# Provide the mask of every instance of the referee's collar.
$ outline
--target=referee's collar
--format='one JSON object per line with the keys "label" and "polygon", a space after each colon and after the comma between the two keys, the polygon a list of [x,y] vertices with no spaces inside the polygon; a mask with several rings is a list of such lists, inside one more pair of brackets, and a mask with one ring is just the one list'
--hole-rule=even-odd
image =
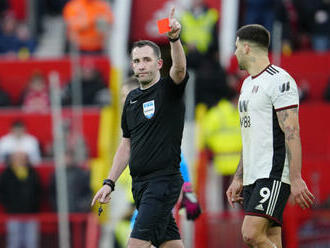
{"label": "referee's collar", "polygon": [[155,88],[156,88],[159,83],[160,82],[162,78],[158,78],[160,79],[154,83],[154,84],[147,88],[143,89],[140,87],[139,88],[140,91],[142,92],[146,92],[150,91]]}

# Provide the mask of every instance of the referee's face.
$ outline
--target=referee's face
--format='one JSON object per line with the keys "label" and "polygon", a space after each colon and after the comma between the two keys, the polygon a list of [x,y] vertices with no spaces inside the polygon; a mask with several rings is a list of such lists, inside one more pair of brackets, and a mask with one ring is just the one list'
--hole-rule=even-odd
{"label": "referee's face", "polygon": [[132,54],[132,68],[136,77],[139,81],[139,83],[143,85],[147,85],[154,82],[154,81],[157,77],[162,66],[162,60],[156,56],[153,50],[150,46],[145,46],[141,47],[137,47],[133,49]]}

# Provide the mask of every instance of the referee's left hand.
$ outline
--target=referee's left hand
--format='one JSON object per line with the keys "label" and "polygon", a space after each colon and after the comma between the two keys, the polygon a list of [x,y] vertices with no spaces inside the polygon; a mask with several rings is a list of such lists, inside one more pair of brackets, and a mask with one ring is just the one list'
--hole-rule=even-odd
{"label": "referee's left hand", "polygon": [[177,39],[175,38],[179,37],[181,30],[181,24],[174,18],[175,8],[173,7],[170,12],[169,17],[169,24],[171,31],[167,34],[169,38],[173,39]]}
{"label": "referee's left hand", "polygon": [[95,195],[92,201],[91,206],[92,206],[97,202],[95,201],[99,201],[99,203],[104,204],[109,203],[110,199],[111,199],[110,195],[112,191],[111,192],[111,188],[107,185],[104,185]]}

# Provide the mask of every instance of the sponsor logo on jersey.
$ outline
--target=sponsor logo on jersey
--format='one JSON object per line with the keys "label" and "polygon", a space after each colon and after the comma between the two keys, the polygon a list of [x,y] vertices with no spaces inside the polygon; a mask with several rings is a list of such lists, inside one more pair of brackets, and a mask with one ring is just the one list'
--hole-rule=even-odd
{"label": "sponsor logo on jersey", "polygon": [[240,100],[238,106],[239,104],[239,111],[242,112],[247,112],[248,110],[248,106],[249,100]]}
{"label": "sponsor logo on jersey", "polygon": [[283,84],[280,86],[279,87],[279,91],[282,93],[286,92],[284,91],[289,91],[290,89],[290,83],[288,80],[288,82]]}
{"label": "sponsor logo on jersey", "polygon": [[264,211],[264,209],[262,204],[258,204],[255,208],[257,210]]}
{"label": "sponsor logo on jersey", "polygon": [[146,118],[150,119],[154,116],[155,110],[155,105],[154,100],[153,100],[143,103],[143,111]]}

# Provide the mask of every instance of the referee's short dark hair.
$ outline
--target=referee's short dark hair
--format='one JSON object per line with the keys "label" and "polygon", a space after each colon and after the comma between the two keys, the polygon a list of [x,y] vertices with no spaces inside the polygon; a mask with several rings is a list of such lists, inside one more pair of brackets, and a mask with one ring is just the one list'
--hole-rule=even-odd
{"label": "referee's short dark hair", "polygon": [[236,34],[239,39],[239,41],[245,40],[246,41],[252,42],[265,49],[268,49],[270,44],[270,33],[264,26],[257,24],[250,24],[252,25],[247,25],[243,26],[238,30]]}
{"label": "referee's short dark hair", "polygon": [[146,46],[148,46],[152,48],[157,58],[161,58],[161,51],[159,46],[155,43],[149,40],[139,40],[141,41],[134,42],[132,47],[131,52],[132,52],[134,48],[138,47],[140,48]]}

